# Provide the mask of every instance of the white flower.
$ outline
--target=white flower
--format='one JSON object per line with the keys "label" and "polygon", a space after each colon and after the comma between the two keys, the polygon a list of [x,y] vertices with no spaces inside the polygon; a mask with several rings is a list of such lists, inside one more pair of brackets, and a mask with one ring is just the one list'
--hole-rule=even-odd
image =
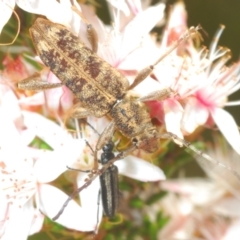
{"label": "white flower", "polygon": [[183,131],[191,133],[200,125],[212,125],[213,120],[219,129],[236,152],[240,154],[240,136],[237,124],[232,116],[222,107],[231,105],[231,102],[227,102],[227,97],[236,91],[240,88],[240,77],[239,73],[240,67],[240,62],[233,64],[230,68],[224,65],[228,59],[229,50],[222,48],[216,49],[217,41],[223,30],[222,27],[217,33],[214,39],[215,39],[210,49],[209,55],[206,57],[200,57],[198,65],[199,67],[199,73],[195,72],[196,76],[190,76],[193,78],[198,76],[199,86],[188,99],[185,99],[185,112],[181,124]]}
{"label": "white flower", "polygon": [[[2,91],[0,109],[1,114],[0,125],[0,169],[1,167],[0,177],[1,181],[0,192],[1,203],[0,210],[1,225],[0,232],[2,239],[27,239],[27,236],[40,230],[43,222],[44,217],[41,212],[45,213],[45,209],[51,209],[45,214],[49,217],[52,218],[61,206],[62,203],[68,196],[57,188],[46,183],[51,182],[66,170],[66,165],[76,160],[77,156],[75,152],[71,152],[71,148],[81,152],[85,145],[85,141],[75,143],[66,132],[61,127],[38,114],[29,112],[24,112],[19,108],[17,99],[10,89],[6,86],[4,91]],[[81,231],[87,231],[92,228],[84,215],[81,207],[72,201],[61,218],[57,222],[69,228]],[[35,149],[28,147],[35,136],[39,137],[47,143],[54,151]],[[61,139],[66,140],[71,147],[62,144]],[[75,213],[76,217],[72,217]],[[24,224],[19,223],[24,222]]]}

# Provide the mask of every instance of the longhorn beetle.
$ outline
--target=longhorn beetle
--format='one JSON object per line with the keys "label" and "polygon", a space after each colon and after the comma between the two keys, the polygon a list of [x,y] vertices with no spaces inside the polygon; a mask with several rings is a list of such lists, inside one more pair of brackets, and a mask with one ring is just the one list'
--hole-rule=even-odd
{"label": "longhorn beetle", "polygon": [[[99,176],[100,182],[100,189],[99,193],[98,202],[101,195],[103,210],[105,215],[110,219],[115,217],[116,212],[119,205],[119,198],[118,175],[118,167],[113,164],[112,160],[119,160],[122,155],[118,155],[116,159],[113,151],[114,147],[114,143],[110,140],[107,144],[104,145],[102,149],[102,153],[99,161],[103,167],[102,169],[98,170],[98,172],[92,171],[85,171],[78,169],[67,167],[68,169],[76,171],[85,172],[90,172],[91,174],[89,175],[90,179],[84,184],[84,188],[91,184],[95,176]],[[59,218],[67,204],[78,192],[78,190],[73,193],[73,196],[70,196],[65,203],[58,213],[53,219],[54,221]],[[94,132],[99,135],[99,134],[89,122],[83,121],[90,127],[91,127]],[[78,122],[75,118],[76,128],[77,132],[81,132],[79,126]],[[86,143],[93,153],[95,152],[90,145],[86,139]],[[97,231],[99,212],[97,215],[97,221],[95,233]],[[110,165],[107,163],[112,162]],[[107,166],[105,169],[105,164]]]}
{"label": "longhorn beetle", "polygon": [[[90,115],[100,118],[107,115],[112,119],[111,123],[105,129],[98,140],[97,150],[100,150],[112,136],[115,129],[119,130],[122,134],[131,139],[132,145],[129,149],[125,150],[128,153],[138,148],[150,153],[156,151],[159,143],[159,139],[176,139],[184,145],[189,147],[188,143],[169,132],[163,134],[158,131],[157,127],[152,124],[150,116],[143,102],[146,101],[157,100],[161,101],[175,94],[171,89],[164,89],[155,91],[138,99],[133,99],[128,92],[146,78],[153,70],[156,65],[182,42],[199,34],[198,31],[199,27],[191,28],[169,47],[163,55],[152,65],[140,71],[133,82],[130,86],[128,80],[117,70],[98,56],[95,52],[97,51],[96,34],[92,26],[88,23],[88,37],[94,51],[85,46],[80,39],[63,26],[42,18],[38,18],[30,29],[30,33],[37,52],[43,62],[61,81],[61,83],[50,83],[40,80],[36,77],[23,80],[18,83],[18,87],[22,89],[41,90],[53,88],[65,85],[70,89],[79,101],[73,108],[72,115],[73,118],[84,118]],[[220,166],[230,171],[240,180],[240,177],[236,171],[196,149],[192,145],[190,147],[193,151],[202,156],[207,160]],[[97,159],[95,156],[95,161],[94,170],[97,170]]]}
{"label": "longhorn beetle", "polygon": [[[99,199],[101,195],[103,210],[103,211],[106,216],[111,219],[115,217],[116,212],[119,205],[119,197],[118,176],[118,167],[113,164],[112,164],[106,168],[99,176],[100,182]],[[115,158],[115,156],[113,152],[114,144],[111,140],[108,143],[103,146],[103,151],[100,158],[100,162],[102,166],[106,165],[108,162]],[[58,213],[53,219],[54,221],[59,218],[59,217],[63,211],[66,206],[65,203]],[[81,170],[68,167],[68,169],[83,172],[90,172],[88,171],[83,171]],[[97,229],[98,222],[99,212],[97,215],[97,222],[96,227]],[[89,180],[87,180],[91,183],[93,181]],[[97,230],[96,228],[95,232],[95,234]]]}
{"label": "longhorn beetle", "polygon": [[112,121],[102,134],[99,142],[98,151],[110,139],[115,128],[119,130],[124,135],[131,139],[135,149],[138,148],[151,153],[157,150],[159,140],[162,136],[157,129],[152,123],[148,112],[142,101],[159,100],[163,100],[175,93],[170,89],[158,90],[140,99],[134,100],[129,96],[128,91],[145,79],[152,71],[155,65],[170,52],[177,47],[179,43],[197,34],[198,28],[191,28],[171,46],[167,52],[154,64],[139,72],[132,85],[130,87],[128,81],[122,74],[109,64],[103,60],[94,52],[83,44],[80,39],[63,26],[59,24],[53,23],[45,19],[38,18],[30,29],[30,33],[37,52],[44,64],[60,79],[62,83],[50,84],[35,78],[22,80],[18,83],[18,87],[22,89],[41,90],[57,87],[61,85],[66,85],[73,93],[80,102],[73,107],[72,117],[77,118],[84,118],[90,115],[100,118],[106,115],[110,116]]}

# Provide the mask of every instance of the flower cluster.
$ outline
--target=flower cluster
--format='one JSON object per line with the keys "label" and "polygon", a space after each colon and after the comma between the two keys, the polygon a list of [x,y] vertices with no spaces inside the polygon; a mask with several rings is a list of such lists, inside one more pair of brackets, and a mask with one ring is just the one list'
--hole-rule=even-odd
{"label": "flower cluster", "polygon": [[[57,181],[62,174],[72,183],[78,187],[83,185],[88,174],[80,172],[68,174],[66,166],[84,170],[91,170],[93,165],[93,154],[86,142],[95,150],[98,136],[108,124],[108,120],[104,118],[98,119],[90,116],[86,121],[96,130],[94,131],[88,124],[79,130],[79,123],[76,119],[73,125],[76,131],[76,135],[66,130],[64,117],[68,114],[74,101],[74,95],[65,87],[38,92],[23,91],[16,88],[16,82],[33,74],[37,70],[20,55],[14,60],[7,53],[2,63],[4,67],[0,77],[0,159],[1,177],[0,196],[1,201],[0,212],[0,239],[25,239],[29,236],[41,230],[45,216],[51,219],[57,214],[68,195],[56,184],[51,183]],[[223,107],[229,105],[240,104],[227,102],[227,97],[240,88],[239,62],[227,67],[226,63],[229,55],[229,50],[217,46],[216,40],[208,51],[204,48],[194,46],[194,39],[182,43],[154,67],[153,72],[142,82],[134,88],[134,93],[138,96],[144,96],[157,89],[169,88],[176,93],[163,101],[150,101],[145,104],[149,110],[151,117],[157,119],[160,126],[166,131],[175,134],[180,138],[193,133],[201,125],[211,127],[216,125],[236,152],[240,155],[240,135],[236,124],[233,118]],[[11,15],[15,5],[30,13],[43,15],[51,21],[62,24],[79,37],[90,48],[86,35],[86,22],[91,23],[98,34],[98,55],[107,62],[117,69],[132,83],[140,70],[155,63],[171,44],[176,40],[187,30],[186,21],[186,13],[182,2],[174,6],[164,32],[161,44],[157,43],[156,37],[150,33],[154,26],[163,24],[165,4],[161,3],[150,7],[147,1],[132,0],[120,1],[108,0],[108,6],[113,22],[111,26],[103,24],[89,6],[78,4],[76,0],[70,1],[64,0],[60,1],[22,0],[4,1],[0,2],[0,33]],[[100,188],[99,181],[96,180],[79,194],[81,205],[72,199],[62,215],[55,221],[67,228],[79,231],[95,231],[98,226],[97,216],[102,217],[102,206],[97,204],[98,194]],[[120,174],[142,181],[154,181],[165,180],[165,176],[160,168],[131,154],[121,161],[116,162]],[[42,65],[41,77],[52,84],[61,81],[48,69]],[[34,62],[41,65],[39,58],[34,56]],[[223,27],[217,32],[216,39],[220,37]],[[73,3],[80,14],[72,8]],[[24,226],[18,223],[24,220]],[[166,184],[166,189],[171,190]]]}

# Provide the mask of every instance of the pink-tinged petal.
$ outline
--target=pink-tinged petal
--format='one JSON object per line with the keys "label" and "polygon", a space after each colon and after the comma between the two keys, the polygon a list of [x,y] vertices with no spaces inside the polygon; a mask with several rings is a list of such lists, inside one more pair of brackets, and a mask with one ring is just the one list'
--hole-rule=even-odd
{"label": "pink-tinged petal", "polygon": [[145,9],[152,3],[148,0],[143,1],[137,0],[127,0],[127,4],[128,3],[130,8],[132,12],[136,15],[140,12],[143,10],[141,9]]}
{"label": "pink-tinged petal", "polygon": [[174,28],[179,27],[186,28],[187,14],[186,9],[185,11],[185,6],[183,2],[177,2],[177,3],[173,5],[173,10],[172,8],[171,16],[168,23],[168,28]]}
{"label": "pink-tinged petal", "polygon": [[30,200],[21,208],[12,209],[11,213],[9,215],[7,220],[5,229],[1,239],[7,240],[14,239],[25,240],[28,238],[29,232],[31,228],[32,222],[35,216],[34,215],[35,209],[34,211],[32,199]]}
{"label": "pink-tinged petal", "polygon": [[165,120],[164,119],[165,115],[163,107],[163,102],[157,101],[150,101],[145,103],[149,111],[151,119],[152,118],[158,119],[159,123],[164,124]]}
{"label": "pink-tinged petal", "polygon": [[68,140],[70,141],[65,142],[61,147],[53,151],[43,151],[43,152],[39,154],[39,157],[36,162],[34,166],[34,169],[37,180],[41,183],[45,183],[50,182],[54,180],[61,174],[67,170],[67,166],[71,166],[73,162],[77,161],[80,155],[84,150],[86,144],[84,140],[76,139]]}
{"label": "pink-tinged petal", "polygon": [[37,93],[29,97],[23,97],[18,100],[18,103],[26,106],[34,106],[43,105],[45,102],[44,93],[42,92],[38,92],[40,93]]}
{"label": "pink-tinged petal", "polygon": [[118,168],[120,174],[145,182],[152,181],[157,181],[164,180],[166,179],[165,175],[161,169],[151,163],[141,159],[134,156],[127,156],[126,158],[119,161],[115,162],[115,164]]}
{"label": "pink-tinged petal", "polygon": [[238,199],[231,197],[226,197],[224,198],[223,198],[213,206],[213,210],[218,214],[222,215],[229,218],[240,218],[240,202]]}
{"label": "pink-tinged petal", "polygon": [[[69,109],[72,106],[73,102],[73,95],[69,89],[66,87],[64,86],[56,88],[52,89],[50,89],[45,91],[47,101],[47,105],[49,109],[55,112],[59,111],[61,105],[62,110],[65,111]],[[48,82],[53,83],[58,83],[62,82],[51,72],[48,72],[46,77]]]}
{"label": "pink-tinged petal", "polygon": [[0,33],[1,33],[4,26],[8,21],[12,14],[13,10],[15,6],[15,0],[3,0],[5,1],[0,1],[0,14],[1,18],[0,25]]}
{"label": "pink-tinged petal", "polygon": [[123,11],[123,12],[127,17],[130,13],[129,9],[125,1],[107,0],[109,3],[117,9],[121,11]]}
{"label": "pink-tinged petal", "polygon": [[[45,91],[47,102],[48,108],[57,112],[60,106],[60,99],[63,94],[63,88],[61,87],[57,87],[59,88],[50,89]],[[60,83],[60,80],[51,72],[50,71],[47,78],[49,83]]]}
{"label": "pink-tinged petal", "polygon": [[186,29],[187,28],[186,23],[187,19],[187,15],[184,4],[183,2],[178,2],[172,6],[170,17],[167,26],[167,28],[164,33],[162,41],[162,46],[167,46],[178,39],[180,36]]}
{"label": "pink-tinged petal", "polygon": [[[64,211],[61,215],[56,221],[58,223],[70,229],[74,229],[80,231],[90,231],[94,230],[94,224],[92,223],[92,219],[89,219],[88,214],[72,199],[68,204]],[[38,192],[39,196],[39,202],[41,211],[45,214],[51,219],[56,216],[56,215],[62,207],[63,203],[67,200],[68,196],[63,192],[57,188],[53,186],[45,184],[40,184]]]}
{"label": "pink-tinged petal", "polygon": [[[98,177],[89,185],[89,186],[82,191],[81,191],[79,195],[81,203],[81,206],[88,216],[89,220],[91,219],[93,225],[96,226],[97,224],[97,219],[99,220],[98,224],[100,224],[102,219],[103,211],[101,200],[101,196],[99,195],[100,187],[100,181]],[[83,173],[79,173],[81,174],[78,174],[77,183],[78,187],[80,187],[86,182],[84,181],[87,177],[87,174]]]}
{"label": "pink-tinged petal", "polygon": [[[169,180],[162,182],[161,183],[161,189],[180,194],[184,196],[188,196],[188,197],[193,204],[202,205],[208,204],[215,201],[220,198],[225,194],[225,190],[221,188],[220,188],[215,184],[207,179],[199,178],[192,179],[188,178],[190,179],[183,179]],[[211,193],[214,192],[214,194]]]}
{"label": "pink-tinged petal", "polygon": [[73,102],[74,98],[72,93],[67,87],[63,86],[62,88],[63,90],[63,94],[60,98],[61,107],[64,112],[65,112],[70,109],[73,104]]}
{"label": "pink-tinged petal", "polygon": [[226,139],[233,148],[239,155],[240,153],[240,136],[238,127],[233,117],[228,112],[223,109],[219,108],[215,108],[211,111],[211,115],[219,129],[222,133]]}
{"label": "pink-tinged petal", "polygon": [[72,138],[65,130],[54,122],[48,119],[37,113],[25,111],[22,111],[23,116],[25,125],[29,130],[30,131],[34,132],[36,136],[40,138],[48,144],[54,149],[61,147],[68,139],[71,140]]}
{"label": "pink-tinged petal", "polygon": [[[179,102],[178,102],[174,100],[170,99],[163,102],[165,117],[165,123],[167,132],[169,132],[175,134],[180,138],[183,139],[183,134],[182,134],[180,125],[183,113],[183,111],[182,107]],[[180,143],[176,140],[174,140],[177,144],[182,145],[182,143]]]}
{"label": "pink-tinged petal", "polygon": [[[189,219],[189,217],[181,215],[178,216],[173,218],[172,217],[169,221],[159,233],[158,235],[158,239],[189,239],[189,235],[190,237],[194,231],[194,222],[190,223],[188,222],[192,219]],[[187,224],[187,228],[186,226]]]}
{"label": "pink-tinged petal", "polygon": [[198,104],[197,103],[194,98],[193,100],[191,97],[187,103],[184,110],[184,114],[182,119],[181,122],[181,126],[184,131],[188,133],[192,133],[199,125],[201,125],[205,124],[208,118],[209,114],[209,113],[208,109]]}
{"label": "pink-tinged petal", "polygon": [[127,17],[130,13],[128,6],[125,2],[125,1],[108,0],[107,0],[112,6],[121,11],[123,11],[123,12]]}
{"label": "pink-tinged petal", "polygon": [[240,233],[240,221],[238,218],[227,230],[224,237],[220,239],[223,240],[233,240],[237,239],[235,240],[239,239]]}

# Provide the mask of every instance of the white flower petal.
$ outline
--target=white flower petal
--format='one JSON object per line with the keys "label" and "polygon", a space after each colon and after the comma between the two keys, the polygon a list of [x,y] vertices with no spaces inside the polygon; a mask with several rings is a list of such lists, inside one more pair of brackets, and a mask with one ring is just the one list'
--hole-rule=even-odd
{"label": "white flower petal", "polygon": [[[135,92],[141,95],[142,96],[144,96],[152,92],[154,91],[152,90],[160,89],[162,88],[160,84],[156,81],[149,77],[139,84],[134,88],[134,92]],[[130,85],[132,82],[134,81],[130,81]]]}
{"label": "white flower petal", "polygon": [[238,199],[231,197],[224,197],[226,198],[222,198],[218,203],[213,206],[213,210],[218,214],[225,216],[223,217],[235,218],[239,218],[240,216],[240,202]]}
{"label": "white flower petal", "polygon": [[27,146],[32,142],[35,137],[35,133],[31,131],[27,130],[29,129],[25,129],[20,132],[22,144],[26,146]]}
{"label": "white flower petal", "polygon": [[164,14],[165,4],[160,4],[147,8],[145,11],[141,12],[126,26],[123,33],[129,36],[132,35],[132,37],[138,39],[148,34],[157,23],[159,21],[164,17]]}
{"label": "white flower petal", "polygon": [[115,162],[115,164],[118,168],[120,174],[142,181],[146,182],[151,181],[155,181],[164,180],[166,179],[165,175],[161,169],[153,164],[141,159],[134,156],[127,156],[126,158],[119,161]]}
{"label": "white flower petal", "polygon": [[19,104],[21,104],[29,106],[34,106],[43,105],[45,102],[44,96],[44,92],[41,92],[37,93],[29,97],[25,97],[21,98],[18,100]]}
{"label": "white flower petal", "polygon": [[150,7],[146,10],[137,14],[135,18],[125,27],[123,34],[123,44],[125,44],[124,48],[123,46],[121,47],[125,49],[125,54],[126,52],[130,52],[138,46],[142,40],[142,37],[146,36],[152,29],[157,23],[158,21],[162,20],[162,19],[164,15],[165,4],[158,4],[158,5]]}
{"label": "white flower petal", "polygon": [[[175,134],[180,138],[183,139],[183,135],[181,131],[180,123],[182,118],[183,112],[182,106],[181,106],[179,102],[172,100],[167,100],[163,102],[164,111],[165,115],[165,121],[167,133],[168,132]],[[175,139],[174,142],[179,145],[182,146],[182,143]]]}
{"label": "white flower petal", "polygon": [[1,1],[0,2],[0,14],[1,18],[0,25],[0,33],[1,33],[4,26],[8,21],[12,14],[13,10],[15,6],[15,0],[3,0]]}
{"label": "white flower petal", "polygon": [[[82,191],[79,194],[81,202],[81,205],[88,216],[89,220],[89,222],[91,218],[92,224],[96,226],[97,222],[97,218],[99,220],[98,224],[100,224],[102,219],[103,211],[101,200],[101,195],[99,195],[100,187],[100,181],[98,177],[89,185],[89,186]],[[77,181],[78,187],[81,187],[85,182],[85,178],[86,180],[87,174],[83,173],[79,173],[78,176]]]}
{"label": "white flower petal", "polygon": [[222,133],[226,139],[233,148],[239,155],[240,153],[240,135],[237,124],[236,123],[233,117],[228,112],[223,109],[219,108],[213,108],[215,109],[211,111],[211,114],[215,122],[219,129]]}
{"label": "white flower petal", "polygon": [[[0,146],[1,150],[5,150],[9,151],[9,153],[15,154],[18,152],[18,155],[21,151],[23,154],[23,143],[21,139],[21,137],[16,127],[11,118],[7,115],[6,116],[6,112],[1,109],[0,110],[0,116],[2,116],[0,119]],[[14,146],[14,151],[12,151],[12,146]],[[18,157],[20,158],[19,154]],[[16,159],[16,154],[15,156]]]}
{"label": "white flower petal", "polygon": [[18,208],[12,211],[11,212],[7,221],[5,230],[3,235],[1,239],[8,240],[13,239],[26,240],[29,234],[34,216],[35,211],[33,207],[33,203],[30,199],[22,208]]}
{"label": "white flower petal", "polygon": [[[93,231],[95,226],[89,218],[86,212],[72,199],[68,204],[64,211],[61,215],[56,221],[58,223],[68,228],[73,229],[80,231]],[[67,200],[68,196],[63,192],[57,188],[53,186],[45,184],[41,184],[39,187],[39,192],[40,208],[43,213],[47,215],[51,219],[56,216],[56,215],[62,207],[63,203]]]}
{"label": "white flower petal", "polygon": [[239,219],[231,225],[227,230],[224,237],[220,240],[234,240],[239,238],[240,234],[240,221]]}
{"label": "white flower petal", "polygon": [[125,1],[121,0],[122,1],[116,0],[107,0],[109,3],[117,9],[124,12],[124,13],[127,17],[130,13],[129,9]]}
{"label": "white flower petal", "polygon": [[192,133],[199,125],[201,125],[205,124],[209,115],[208,109],[197,104],[197,102],[193,99],[189,99],[184,109],[184,112],[183,117],[181,121],[181,126],[184,131],[188,133]]}
{"label": "white flower petal", "polygon": [[4,112],[5,112],[5,117],[6,115],[12,120],[10,121],[14,121],[16,125],[21,125],[21,110],[18,103],[18,100],[14,92],[12,91],[7,91],[2,98],[2,102],[1,107]]}
{"label": "white flower petal", "polygon": [[54,122],[46,118],[39,114],[32,112],[26,111],[22,111],[22,113],[24,117],[24,122],[27,128],[35,133],[35,135],[42,139],[44,141],[48,144],[54,149],[61,147],[63,144],[63,142],[67,142],[68,139],[72,139],[72,137],[58,125]]}
{"label": "white flower petal", "polygon": [[85,141],[80,139],[72,139],[70,142],[70,138],[66,143],[63,144],[63,146],[53,151],[48,151],[42,152],[35,164],[34,167],[35,174],[38,181],[38,182],[45,183],[50,182],[54,180],[61,174],[67,170],[67,166],[69,166],[78,159],[80,155],[83,151],[85,147]]}
{"label": "white flower petal", "polygon": [[[225,190],[221,188],[220,188],[213,182],[208,179],[200,178],[189,178],[187,179],[183,179],[169,180],[162,182],[161,183],[161,189],[180,194],[184,196],[188,196],[190,200],[192,203],[200,206],[204,206],[207,204],[214,202],[220,198],[225,194]],[[214,194],[211,193],[214,192]]]}

